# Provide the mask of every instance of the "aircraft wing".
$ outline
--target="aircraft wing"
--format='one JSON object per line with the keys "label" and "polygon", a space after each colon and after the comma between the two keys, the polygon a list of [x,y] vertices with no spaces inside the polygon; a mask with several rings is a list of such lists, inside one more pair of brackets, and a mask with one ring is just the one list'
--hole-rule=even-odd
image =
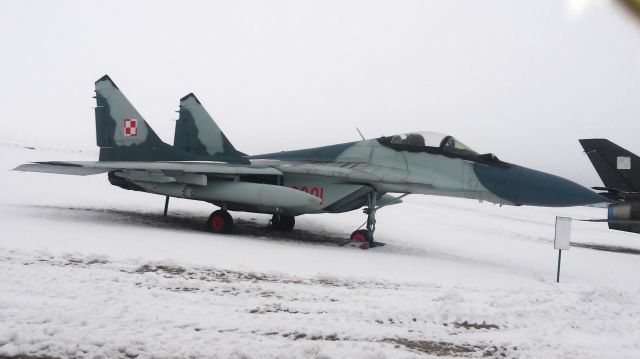
{"label": "aircraft wing", "polygon": [[133,180],[160,182],[192,182],[193,180],[181,180],[184,176],[203,175],[218,175],[223,176],[246,175],[271,175],[280,176],[287,174],[311,175],[335,178],[347,182],[367,184],[383,181],[393,183],[407,183],[407,174],[402,171],[382,171],[378,168],[360,164],[338,163],[301,163],[282,161],[255,161],[251,164],[233,164],[218,162],[182,162],[110,161],[63,161],[37,162],[20,165],[13,170],[17,171],[51,173],[83,176],[116,171],[126,173],[123,177]]}
{"label": "aircraft wing", "polygon": [[84,176],[108,172],[108,169],[86,167],[73,164],[74,165],[63,162],[38,162],[34,163],[23,164],[13,169],[13,171],[34,172],[46,173],[61,174]]}
{"label": "aircraft wing", "polygon": [[[389,177],[390,173],[378,173],[365,166],[347,166],[341,163],[331,163],[315,164],[278,161],[259,161],[250,165],[208,162],[165,162],[125,161],[52,161],[48,162],[37,162],[20,165],[14,169],[15,171],[38,172],[84,176],[115,171],[181,172],[188,173],[196,173],[212,175],[263,175],[304,174],[337,178],[349,181],[364,182],[373,182],[383,180],[394,180]],[[399,175],[395,179],[398,183],[406,179]]]}
{"label": "aircraft wing", "polygon": [[224,163],[200,162],[153,162],[131,161],[69,161],[67,162],[57,161],[51,162],[38,162],[20,165],[13,170],[17,171],[36,172],[75,175],[82,176],[117,171],[173,172],[177,172],[214,175],[241,175],[250,174],[273,175],[282,175],[282,172],[272,167],[260,167],[248,165],[240,165]]}

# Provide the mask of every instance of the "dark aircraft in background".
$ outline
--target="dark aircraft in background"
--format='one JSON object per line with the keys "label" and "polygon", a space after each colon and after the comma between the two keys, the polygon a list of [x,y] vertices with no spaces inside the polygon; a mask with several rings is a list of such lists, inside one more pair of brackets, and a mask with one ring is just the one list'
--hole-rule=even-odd
{"label": "dark aircraft in background", "polygon": [[609,204],[607,221],[610,229],[640,233],[640,171],[640,158],[631,152],[606,139],[581,139],[579,141],[592,163],[605,187],[592,187],[603,192],[599,193],[613,202]]}
{"label": "dark aircraft in background", "polygon": [[[492,154],[479,154],[452,136],[431,132],[416,132],[306,149],[249,156],[235,149],[194,95],[190,94],[181,99],[174,147],[161,140],[107,75],[95,82],[96,100],[95,117],[97,144],[100,148],[99,161],[69,161],[39,162],[21,165],[14,170],[76,175],[107,173],[110,183],[125,189],[209,202],[221,208],[211,214],[207,223],[209,230],[219,233],[232,232],[233,220],[228,210],[272,214],[272,227],[281,230],[292,230],[298,215],[316,213],[340,213],[363,208],[367,218],[366,227],[352,232],[351,239],[373,244],[377,210],[387,205],[400,203],[400,198],[408,194],[420,194],[459,197],[510,205],[555,206],[575,206],[601,202],[603,198],[594,192],[564,178],[502,161]],[[400,193],[397,198],[387,193]]]}

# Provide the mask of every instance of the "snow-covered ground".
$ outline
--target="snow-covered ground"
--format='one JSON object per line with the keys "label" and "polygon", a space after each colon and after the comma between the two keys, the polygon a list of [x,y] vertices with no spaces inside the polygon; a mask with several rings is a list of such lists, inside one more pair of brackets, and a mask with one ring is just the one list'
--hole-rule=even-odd
{"label": "snow-covered ground", "polygon": [[561,283],[555,283],[557,254],[552,245],[555,215],[587,219],[607,216],[604,208],[564,208],[502,207],[460,199],[409,196],[402,205],[388,207],[378,212],[377,240],[388,245],[365,251],[345,243],[344,239],[365,220],[362,213],[299,216],[295,232],[282,235],[265,229],[269,216],[235,212],[237,234],[217,236],[203,231],[203,223],[214,207],[205,203],[172,199],[168,219],[162,216],[164,197],[129,191],[109,185],[105,175],[82,177],[10,172],[11,168],[26,161],[95,159],[95,151],[79,152],[4,142],[0,147],[0,356],[103,357],[342,358],[486,357],[533,358],[640,358],[640,235],[611,231],[602,223],[573,222],[573,249],[563,253]]}

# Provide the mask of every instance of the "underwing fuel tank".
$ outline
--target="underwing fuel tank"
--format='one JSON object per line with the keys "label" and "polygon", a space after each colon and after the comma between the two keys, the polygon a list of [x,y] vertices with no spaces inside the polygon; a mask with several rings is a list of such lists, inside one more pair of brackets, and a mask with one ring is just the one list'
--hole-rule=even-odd
{"label": "underwing fuel tank", "polygon": [[210,181],[207,186],[202,186],[174,183],[156,183],[133,181],[137,185],[142,187],[144,191],[168,196],[214,202],[222,202],[276,208],[292,208],[310,210],[319,210],[321,206],[321,199],[310,194],[287,187],[267,184],[227,181]]}

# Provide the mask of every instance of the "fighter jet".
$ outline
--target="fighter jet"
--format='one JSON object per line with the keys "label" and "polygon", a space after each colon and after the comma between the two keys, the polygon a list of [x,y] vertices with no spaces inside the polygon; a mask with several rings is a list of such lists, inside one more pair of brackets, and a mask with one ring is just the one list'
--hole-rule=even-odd
{"label": "fighter jet", "polygon": [[581,144],[601,179],[605,187],[592,187],[596,190],[607,191],[600,193],[612,202],[608,206],[608,218],[601,221],[607,221],[610,229],[631,232],[640,233],[640,173],[634,170],[640,167],[640,158],[631,152],[606,139],[579,139]]}
{"label": "fighter jet", "polygon": [[[239,211],[272,214],[272,227],[288,232],[294,228],[296,216],[315,213],[339,213],[364,208],[366,227],[352,232],[350,239],[371,245],[375,245],[376,212],[385,206],[399,203],[407,194],[419,194],[458,197],[509,205],[556,206],[575,206],[601,202],[603,198],[594,192],[564,178],[502,161],[492,154],[479,154],[453,136],[432,132],[415,132],[313,148],[249,156],[235,149],[194,95],[190,94],[181,99],[175,146],[165,144],[107,75],[95,82],[96,102],[95,115],[97,144],[100,148],[99,161],[60,161],[23,164],[13,170],[74,175],[89,175],[106,173],[111,184],[125,189],[209,202],[221,208],[209,216],[206,227],[214,233],[231,233],[234,221],[228,211]],[[388,193],[398,194],[395,198]]]}

